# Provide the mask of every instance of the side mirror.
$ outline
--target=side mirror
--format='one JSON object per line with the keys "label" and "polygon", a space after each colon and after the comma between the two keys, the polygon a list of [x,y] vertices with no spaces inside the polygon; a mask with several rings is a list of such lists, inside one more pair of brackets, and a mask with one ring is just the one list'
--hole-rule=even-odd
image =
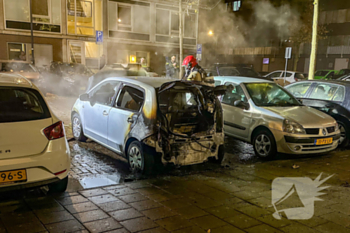
{"label": "side mirror", "polygon": [[88,94],[86,93],[83,94],[79,96],[80,101],[89,101],[90,99]]}
{"label": "side mirror", "polygon": [[249,104],[244,102],[240,100],[236,100],[234,103],[234,106],[240,108],[247,110],[249,109]]}

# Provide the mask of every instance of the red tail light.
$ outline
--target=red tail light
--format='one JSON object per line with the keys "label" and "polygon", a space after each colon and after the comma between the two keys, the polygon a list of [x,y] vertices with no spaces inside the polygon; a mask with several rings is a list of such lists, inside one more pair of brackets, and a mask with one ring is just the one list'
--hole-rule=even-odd
{"label": "red tail light", "polygon": [[64,132],[63,125],[62,121],[60,121],[44,129],[43,132],[44,133],[48,140],[52,140],[64,137]]}

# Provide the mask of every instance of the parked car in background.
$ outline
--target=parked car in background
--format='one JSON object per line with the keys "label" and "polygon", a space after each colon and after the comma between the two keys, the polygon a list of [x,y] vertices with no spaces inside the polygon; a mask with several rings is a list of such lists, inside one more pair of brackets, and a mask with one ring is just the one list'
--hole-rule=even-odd
{"label": "parked car in background", "polygon": [[0,155],[0,191],[49,185],[50,191],[65,192],[68,181],[68,174],[70,167],[70,150],[65,135],[63,123],[54,114],[50,109],[36,86],[27,79],[18,75],[0,74]]}
{"label": "parked car in background", "polygon": [[312,81],[305,81],[289,85],[285,88],[297,98],[301,100],[304,105],[308,106],[313,107],[328,114],[334,118],[338,123],[340,129],[341,135],[340,142],[340,146],[344,147],[348,145],[350,140],[350,102],[348,101],[350,97],[350,83],[342,81],[338,81],[334,80],[331,81],[316,80]]}
{"label": "parked car in background", "polygon": [[211,158],[221,161],[224,154],[224,143],[223,120],[221,105],[216,96],[225,93],[219,89],[224,87],[213,87],[196,85],[189,82],[183,82],[175,79],[142,77],[115,77],[105,79],[90,89],[77,100],[73,107],[71,116],[72,120],[73,136],[80,141],[85,141],[88,137],[113,151],[127,157],[132,172],[140,172],[151,173],[157,163],[181,165],[188,165],[201,163]]}
{"label": "parked car in background", "polygon": [[334,75],[333,74],[333,79],[339,79],[341,77],[350,75],[350,69],[341,69],[341,70]]}
{"label": "parked car in background", "polygon": [[37,68],[30,63],[28,62],[23,61],[7,60],[0,60],[0,65],[1,69],[0,74],[2,73],[13,74],[17,74],[22,76],[28,79],[32,82],[36,82],[39,78],[40,74]]}
{"label": "parked car in background", "polygon": [[304,106],[287,91],[282,87],[273,82],[260,79],[241,77],[215,77],[216,84],[222,84],[230,86],[225,94],[221,97],[221,101],[224,113],[224,124],[225,134],[252,144],[254,148],[256,155],[263,158],[270,159],[274,157],[277,152],[292,154],[316,154],[331,151],[337,147],[340,137],[340,133],[337,122],[330,116],[322,112],[310,107]]}
{"label": "parked car in background", "polygon": [[314,75],[314,79],[322,79],[324,80],[333,79],[334,75],[336,75],[337,71],[335,70],[319,70],[317,71],[316,71]]}
{"label": "parked car in background", "polygon": [[51,93],[59,95],[71,95],[76,96],[84,92],[86,88],[88,80],[93,74],[89,68],[84,65],[76,63],[71,63],[57,62],[53,61],[47,70],[43,70],[38,81],[38,86],[43,93]]}
{"label": "parked car in background", "polygon": [[205,69],[209,76],[235,76],[254,77],[261,77],[261,75],[252,68],[253,67],[248,65],[242,64],[223,64],[217,63],[208,69]]}
{"label": "parked car in background", "polygon": [[282,86],[283,86],[305,79],[305,77],[303,73],[292,71],[288,71],[286,72],[282,70],[278,70],[270,73],[264,76],[265,77],[272,80],[278,84]]}

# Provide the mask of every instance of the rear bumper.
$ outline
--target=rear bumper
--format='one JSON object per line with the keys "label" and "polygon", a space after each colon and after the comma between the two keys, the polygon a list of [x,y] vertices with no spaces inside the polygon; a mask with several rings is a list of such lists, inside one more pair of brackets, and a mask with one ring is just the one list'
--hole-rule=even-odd
{"label": "rear bumper", "polygon": [[19,189],[38,186],[43,185],[57,181],[61,180],[68,176],[68,173],[70,169],[70,152],[68,144],[65,138],[61,138],[54,140],[50,141],[45,149],[41,154],[11,159],[4,159],[0,160],[0,171],[8,171],[21,169],[25,169],[27,174],[27,181],[24,182],[0,184],[0,191],[11,189],[15,187]]}
{"label": "rear bumper", "polygon": [[169,163],[180,166],[187,165],[198,164],[207,161],[209,157],[214,157],[218,160],[218,154],[220,146],[224,144],[224,133],[216,133],[209,139],[204,137],[199,139],[195,142],[191,140],[181,139],[175,140],[170,144],[171,148],[171,152],[169,156],[169,159],[165,159],[165,156],[162,156],[162,163],[165,164]]}

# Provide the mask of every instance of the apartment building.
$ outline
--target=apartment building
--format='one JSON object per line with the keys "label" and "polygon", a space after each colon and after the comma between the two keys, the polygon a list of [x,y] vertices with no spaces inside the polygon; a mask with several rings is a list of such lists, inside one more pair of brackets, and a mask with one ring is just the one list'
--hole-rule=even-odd
{"label": "apartment building", "polygon": [[[179,54],[179,13],[177,1],[148,0],[149,1],[123,0],[32,0],[32,10],[34,37],[34,48],[35,62],[37,66],[49,65],[51,61],[59,61],[85,64],[90,67],[97,67],[99,58],[104,55],[108,64],[119,63],[132,63],[139,62],[142,57],[146,59],[147,65],[159,73],[164,72],[165,57]],[[26,56],[26,61],[31,61],[32,57],[31,53],[30,0],[0,0],[0,56],[0,60],[18,60],[23,51]],[[199,14],[196,7],[187,7],[184,3],[184,35],[183,39],[184,49],[184,55],[195,54],[198,41],[198,15],[204,14],[204,10],[211,9],[203,7]],[[96,43],[96,31],[103,31],[103,44]]]}

